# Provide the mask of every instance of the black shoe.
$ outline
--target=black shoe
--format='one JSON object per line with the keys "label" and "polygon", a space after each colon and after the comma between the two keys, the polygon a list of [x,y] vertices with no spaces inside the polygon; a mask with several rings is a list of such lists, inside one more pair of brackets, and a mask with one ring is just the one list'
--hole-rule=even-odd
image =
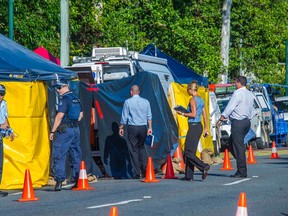
{"label": "black shoe", "polygon": [[141,179],[143,177],[140,175],[135,175],[134,179]]}
{"label": "black shoe", "polygon": [[62,182],[56,182],[56,184],[54,190],[55,191],[61,191],[62,187]]}
{"label": "black shoe", "polygon": [[0,197],[3,197],[8,196],[8,192],[6,192],[0,191]]}
{"label": "black shoe", "polygon": [[209,165],[205,166],[205,167],[202,174],[202,180],[205,180],[208,174],[208,170],[210,169],[210,165]]}
{"label": "black shoe", "polygon": [[193,178],[190,178],[184,177],[179,180],[183,181],[193,181]]}
{"label": "black shoe", "polygon": [[247,175],[244,175],[236,173],[234,175],[230,175],[231,178],[247,178]]}
{"label": "black shoe", "polygon": [[71,189],[78,188],[78,183],[75,183],[71,188]]}

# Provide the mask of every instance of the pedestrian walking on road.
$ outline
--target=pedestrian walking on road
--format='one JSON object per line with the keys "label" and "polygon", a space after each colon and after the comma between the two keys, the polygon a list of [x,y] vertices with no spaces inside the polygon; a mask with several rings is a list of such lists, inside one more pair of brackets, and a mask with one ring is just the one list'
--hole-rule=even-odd
{"label": "pedestrian walking on road", "polygon": [[130,90],[131,98],[125,100],[123,107],[119,129],[119,135],[124,137],[124,125],[128,125],[127,128],[127,132],[129,145],[129,149],[134,173],[134,178],[139,179],[144,177],[146,172],[147,159],[147,155],[144,143],[147,135],[152,134],[152,116],[150,104],[148,100],[140,97],[140,90],[137,85],[133,85]]}
{"label": "pedestrian walking on road", "polygon": [[231,152],[237,163],[237,170],[235,174],[230,176],[236,178],[247,178],[247,172],[246,157],[245,153],[246,149],[246,145],[244,143],[244,137],[248,132],[250,128],[251,124],[250,120],[252,117],[252,112],[253,108],[254,98],[253,94],[246,88],[247,82],[246,77],[242,76],[238,76],[234,81],[236,86],[236,90],[233,94],[221,116],[217,122],[216,126],[219,128],[223,120],[229,118],[231,122],[231,128],[230,143],[232,146]]}
{"label": "pedestrian walking on road", "polygon": [[201,136],[203,131],[203,127],[201,123],[201,119],[203,116],[204,126],[204,135],[207,136],[208,134],[207,116],[206,114],[204,100],[197,94],[198,86],[197,81],[192,81],[187,87],[188,94],[192,96],[189,102],[187,110],[190,112],[188,113],[183,113],[177,110],[177,113],[185,117],[188,117],[188,127],[189,125],[188,131],[186,137],[184,151],[184,159],[186,164],[185,171],[185,177],[181,180],[191,181],[193,180],[194,170],[195,165],[202,173],[202,181],[206,178],[208,174],[208,170],[210,169],[210,165],[205,163],[199,159],[196,155],[197,147]]}

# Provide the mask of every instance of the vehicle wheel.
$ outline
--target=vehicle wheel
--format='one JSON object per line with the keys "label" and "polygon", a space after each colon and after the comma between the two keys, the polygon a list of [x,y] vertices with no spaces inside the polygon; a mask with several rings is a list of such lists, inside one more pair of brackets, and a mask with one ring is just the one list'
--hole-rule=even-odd
{"label": "vehicle wheel", "polygon": [[256,141],[256,145],[258,149],[264,149],[265,148],[265,144],[262,139],[263,138],[256,138],[255,143]]}
{"label": "vehicle wheel", "polygon": [[[257,149],[257,145],[255,140],[251,141],[249,141],[248,144],[249,146],[250,144],[255,151]],[[248,145],[247,147],[249,147]]]}

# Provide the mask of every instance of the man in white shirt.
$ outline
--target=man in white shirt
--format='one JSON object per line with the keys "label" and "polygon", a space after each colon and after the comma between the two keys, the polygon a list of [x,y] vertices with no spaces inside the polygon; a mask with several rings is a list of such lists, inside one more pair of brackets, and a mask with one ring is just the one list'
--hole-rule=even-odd
{"label": "man in white shirt", "polygon": [[244,137],[248,132],[250,128],[251,124],[250,120],[252,117],[252,112],[253,108],[254,98],[253,94],[246,88],[247,81],[246,77],[242,76],[238,76],[235,80],[236,90],[233,94],[228,104],[217,123],[217,127],[221,126],[221,122],[229,117],[232,123],[231,126],[231,131],[230,140],[232,144],[232,148],[231,152],[236,160],[237,164],[237,172],[230,177],[239,178],[246,178],[247,174],[246,155],[245,156],[246,147],[244,144]]}

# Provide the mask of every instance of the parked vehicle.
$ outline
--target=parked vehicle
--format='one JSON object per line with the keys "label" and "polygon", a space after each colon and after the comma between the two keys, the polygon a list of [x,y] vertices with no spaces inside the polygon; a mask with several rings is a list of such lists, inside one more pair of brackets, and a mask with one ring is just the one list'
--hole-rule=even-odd
{"label": "parked vehicle", "polygon": [[[211,102],[209,106],[209,109],[216,110],[214,116],[212,116],[211,123],[212,129],[210,130],[214,132],[212,133],[213,137],[213,140],[215,152],[219,152],[221,151],[228,146],[229,143],[228,143],[231,131],[231,123],[228,119],[222,122],[221,126],[217,129],[215,126],[218,119],[220,118],[221,114],[224,110],[227,105],[231,95],[232,95],[235,89],[236,89],[234,85],[230,84],[210,84],[209,87],[209,91],[212,96],[213,100],[211,100]],[[211,119],[211,114],[212,112],[210,110],[210,117]]]}
{"label": "parked vehicle", "polygon": [[[287,107],[285,107],[285,101],[287,96],[280,96],[281,94],[281,89],[287,88],[287,86],[272,84],[254,84],[250,86],[252,90],[255,91],[261,92],[266,100],[272,116],[272,122],[271,120],[269,139],[276,142],[276,145],[288,145],[287,135],[288,133],[288,125],[287,127],[288,122],[284,120],[286,116],[287,118],[287,113],[285,116],[285,113],[287,109]],[[279,90],[275,88],[280,88],[280,90]]]}
{"label": "parked vehicle", "polygon": [[167,64],[167,59],[157,57],[140,54],[134,51],[128,51],[126,48],[120,47],[100,48],[94,47],[92,51],[92,57],[74,57],[72,66],[67,68],[67,69],[75,71],[82,77],[88,74],[92,74],[95,83],[101,83],[114,80],[120,79],[126,77],[132,76],[137,73],[144,71],[150,72],[158,75],[164,91],[167,97],[167,94],[170,83],[174,81],[172,73]]}
{"label": "parked vehicle", "polygon": [[288,96],[281,96],[279,97],[275,97],[275,106],[277,107],[278,111],[282,111],[284,115],[284,120],[287,124],[288,120]]}
{"label": "parked vehicle", "polygon": [[[231,132],[231,121],[229,119],[225,119],[225,121],[223,121],[220,128],[220,132],[221,148],[226,148],[229,144],[229,139]],[[230,99],[231,95],[227,97],[221,97],[217,98],[217,103],[219,107],[221,113],[223,112],[228,103]],[[221,114],[220,115],[221,117]]]}
{"label": "parked vehicle", "polygon": [[209,94],[209,104],[210,122],[210,129],[213,142],[215,156],[218,156],[220,153],[221,146],[220,135],[220,129],[216,128],[216,124],[221,115],[221,113],[219,107],[217,103],[217,99],[215,93],[210,91]]}
{"label": "parked vehicle", "polygon": [[[268,104],[262,92],[253,92],[254,96],[254,104],[252,114],[251,125],[251,129],[255,132],[255,137],[249,140],[248,143],[253,146],[254,149],[262,149],[269,146],[270,139],[268,138],[272,130],[273,132],[272,116],[271,111],[269,108]],[[210,90],[214,91],[217,97],[217,101],[219,108],[222,113],[226,107],[229,101],[231,96],[236,89],[234,85],[230,84],[214,84],[209,86]],[[229,119],[222,122],[220,132],[220,136],[221,146],[226,147],[229,143],[229,139],[231,132],[231,123]]]}
{"label": "parked vehicle", "polygon": [[270,140],[270,136],[268,136],[272,133],[273,129],[272,114],[270,109],[269,108],[268,103],[263,94],[264,93],[258,92],[253,92],[255,100],[254,99],[254,104],[253,115],[251,121],[251,127],[257,136],[253,139],[248,142],[255,148],[262,149],[268,147],[269,147]]}
{"label": "parked vehicle", "polygon": [[[88,83],[94,84],[98,84],[111,81],[120,79],[132,76],[136,74],[144,71],[153,73],[158,75],[164,91],[167,97],[168,90],[170,83],[174,81],[171,70],[169,68],[166,59],[157,57],[140,54],[134,51],[129,51],[125,48],[121,47],[114,47],[102,48],[94,47],[92,50],[92,55],[89,57],[73,57],[73,62],[72,66],[65,68],[76,72],[81,80]],[[99,158],[98,131],[98,127],[97,120],[98,119],[94,118],[94,134],[96,135],[95,142],[95,148],[92,149],[92,155]]]}

